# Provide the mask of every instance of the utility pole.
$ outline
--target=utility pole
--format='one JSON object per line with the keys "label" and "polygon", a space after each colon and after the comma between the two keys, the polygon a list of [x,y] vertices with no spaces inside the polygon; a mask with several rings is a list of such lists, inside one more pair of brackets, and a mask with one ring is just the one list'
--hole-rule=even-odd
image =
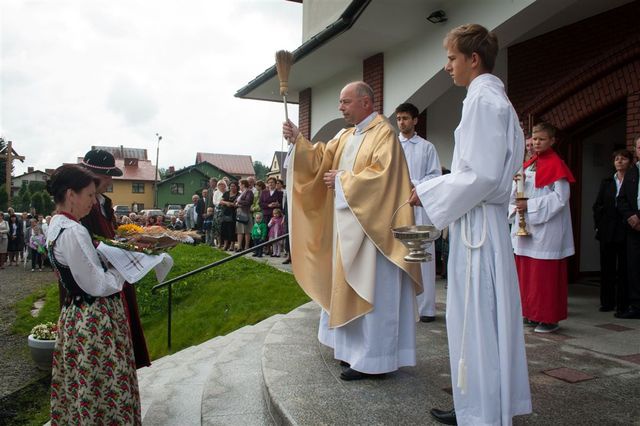
{"label": "utility pole", "polygon": [[0,153],[0,159],[5,159],[5,186],[8,196],[8,201],[7,205],[11,207],[12,195],[12,186],[11,182],[12,166],[14,160],[19,160],[23,163],[25,158],[26,157],[18,155],[16,151],[12,147],[12,141],[7,141],[7,145]]}
{"label": "utility pole", "polygon": [[161,139],[162,141],[162,136],[157,133],[156,132],[157,140],[156,165],[155,169],[154,184],[154,208],[158,209],[158,168],[159,150],[159,146]]}

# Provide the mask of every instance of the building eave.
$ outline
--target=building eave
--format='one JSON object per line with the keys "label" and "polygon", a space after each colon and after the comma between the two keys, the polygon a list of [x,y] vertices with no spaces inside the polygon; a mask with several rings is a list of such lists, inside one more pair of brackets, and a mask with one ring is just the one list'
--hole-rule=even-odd
{"label": "building eave", "polygon": [[[354,0],[350,4],[336,21],[314,36],[293,51],[294,64],[316,51],[333,39],[351,28],[365,9],[371,2],[371,0]],[[275,63],[243,87],[236,92],[235,97],[249,99],[273,101],[282,101],[279,90],[267,90],[267,94],[257,90],[267,85],[270,87],[274,87],[274,79],[277,83],[277,73]],[[288,93],[287,100],[292,103],[297,103],[299,90],[297,90],[291,85],[296,80],[290,80],[290,88],[293,89]]]}

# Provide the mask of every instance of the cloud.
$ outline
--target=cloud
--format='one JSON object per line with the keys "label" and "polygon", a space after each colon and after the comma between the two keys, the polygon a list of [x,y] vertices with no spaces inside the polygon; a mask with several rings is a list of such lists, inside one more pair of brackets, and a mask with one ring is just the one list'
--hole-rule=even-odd
{"label": "cloud", "polygon": [[106,101],[108,109],[122,118],[127,125],[132,126],[136,126],[150,121],[158,114],[158,107],[152,95],[145,88],[126,77],[121,76],[114,81]]}

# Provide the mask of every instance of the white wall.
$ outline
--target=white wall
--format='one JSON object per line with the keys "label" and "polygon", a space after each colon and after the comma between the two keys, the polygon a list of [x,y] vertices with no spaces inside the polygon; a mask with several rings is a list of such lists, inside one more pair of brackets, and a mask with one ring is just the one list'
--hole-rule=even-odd
{"label": "white wall", "polygon": [[303,43],[315,35],[337,20],[351,2],[351,0],[304,0],[303,5]]}
{"label": "white wall", "polygon": [[612,176],[614,172],[613,161],[609,158],[614,149],[614,144],[625,144],[626,127],[625,116],[621,117],[610,125],[597,131],[583,139],[582,179],[580,183],[582,190],[581,211],[580,272],[600,271],[599,256],[599,246],[594,237],[592,206],[596,198],[601,182],[603,178]]}
{"label": "white wall", "polygon": [[[466,89],[461,87],[457,87],[452,84],[450,77],[446,75],[449,87],[443,94],[434,100],[430,99],[417,98],[410,100],[417,104],[428,105],[427,112],[427,139],[435,145],[442,165],[450,169],[454,145],[454,137],[453,133],[461,118],[462,102],[466,94]],[[501,50],[497,58],[494,73],[505,82],[507,74],[507,57],[506,50]]]}
{"label": "white wall", "polygon": [[316,134],[329,122],[342,117],[341,113],[338,110],[339,93],[345,85],[350,82],[362,79],[362,66],[360,63],[358,66],[338,75],[334,76],[323,83],[312,88],[311,126],[311,131],[312,139],[315,140]]}

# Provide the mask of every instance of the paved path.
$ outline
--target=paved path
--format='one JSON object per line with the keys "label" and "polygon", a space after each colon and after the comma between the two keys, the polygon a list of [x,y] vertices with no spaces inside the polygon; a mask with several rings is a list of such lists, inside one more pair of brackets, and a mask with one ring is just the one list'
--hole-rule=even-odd
{"label": "paved path", "polygon": [[2,371],[2,380],[0,380],[0,399],[47,374],[37,369],[31,360],[25,336],[13,334],[11,329],[16,316],[13,306],[17,301],[21,300],[36,290],[56,281],[55,275],[50,269],[46,269],[42,272],[31,272],[29,268],[21,266],[6,266],[5,270],[0,270],[0,371]]}

